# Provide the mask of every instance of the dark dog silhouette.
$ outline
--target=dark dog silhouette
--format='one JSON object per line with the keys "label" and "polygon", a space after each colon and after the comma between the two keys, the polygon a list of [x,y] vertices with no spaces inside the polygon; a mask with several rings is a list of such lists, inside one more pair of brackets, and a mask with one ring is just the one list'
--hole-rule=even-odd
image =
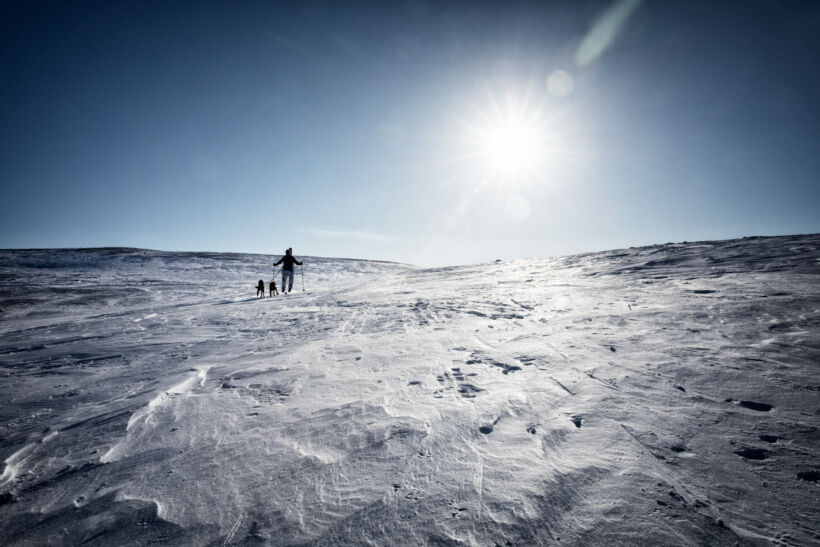
{"label": "dark dog silhouette", "polygon": [[269,285],[270,289],[269,288],[271,298],[274,294],[278,295],[280,293],[278,292],[276,284],[274,280],[271,280]]}
{"label": "dark dog silhouette", "polygon": [[264,281],[260,279],[256,288],[257,290],[257,296],[260,296],[264,298],[265,288]]}

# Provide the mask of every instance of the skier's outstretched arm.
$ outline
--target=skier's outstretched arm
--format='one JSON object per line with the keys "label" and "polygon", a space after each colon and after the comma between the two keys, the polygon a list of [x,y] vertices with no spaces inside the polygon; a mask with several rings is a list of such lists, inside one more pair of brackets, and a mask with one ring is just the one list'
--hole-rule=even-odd
{"label": "skier's outstretched arm", "polygon": [[273,264],[274,267],[277,266],[283,262],[284,258],[284,255],[281,259]]}

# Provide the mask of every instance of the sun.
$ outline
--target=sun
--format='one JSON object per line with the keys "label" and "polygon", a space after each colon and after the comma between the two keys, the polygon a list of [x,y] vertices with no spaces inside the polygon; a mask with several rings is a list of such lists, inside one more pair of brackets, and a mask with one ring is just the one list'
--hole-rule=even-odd
{"label": "sun", "polygon": [[[464,101],[453,116],[453,158],[460,168],[453,180],[461,179],[475,190],[489,186],[499,187],[505,192],[530,186],[556,183],[565,179],[566,175],[588,161],[589,152],[580,132],[580,113],[568,104],[559,101],[570,92],[565,78],[552,86],[565,85],[557,91],[540,92],[534,83],[498,90],[485,86],[485,93]],[[559,98],[558,91],[564,93]]]}
{"label": "sun", "polygon": [[539,161],[540,144],[541,140],[536,127],[531,123],[519,116],[507,116],[506,119],[499,120],[485,129],[481,144],[483,154],[494,172],[504,175],[521,175],[531,172]]}
{"label": "sun", "polygon": [[530,180],[543,173],[547,165],[550,148],[545,123],[540,110],[528,108],[522,104],[501,109],[496,102],[491,111],[478,114],[476,122],[469,124],[469,152],[466,157],[481,170],[486,179],[506,184]]}

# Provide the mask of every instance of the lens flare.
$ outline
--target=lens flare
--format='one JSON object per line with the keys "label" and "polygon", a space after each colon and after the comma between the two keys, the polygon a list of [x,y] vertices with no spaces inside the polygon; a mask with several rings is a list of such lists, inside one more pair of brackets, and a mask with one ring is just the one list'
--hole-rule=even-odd
{"label": "lens flare", "polygon": [[557,97],[562,98],[569,96],[574,89],[574,82],[572,76],[564,70],[556,70],[550,74],[547,80],[547,86],[549,93]]}

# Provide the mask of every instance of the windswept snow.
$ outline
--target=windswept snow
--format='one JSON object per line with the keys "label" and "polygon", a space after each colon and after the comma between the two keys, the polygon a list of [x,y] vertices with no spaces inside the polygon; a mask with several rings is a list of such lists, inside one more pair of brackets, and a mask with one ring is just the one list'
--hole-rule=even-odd
{"label": "windswept snow", "polygon": [[256,280],[271,279],[273,256],[202,253],[169,253],[129,249],[0,251],[0,461],[0,525],[5,545],[152,543],[318,545],[581,545],[808,544],[820,541],[818,491],[820,436],[820,235],[661,245],[559,258],[428,269],[389,263],[304,257],[304,293],[299,272],[291,295],[254,299]]}

